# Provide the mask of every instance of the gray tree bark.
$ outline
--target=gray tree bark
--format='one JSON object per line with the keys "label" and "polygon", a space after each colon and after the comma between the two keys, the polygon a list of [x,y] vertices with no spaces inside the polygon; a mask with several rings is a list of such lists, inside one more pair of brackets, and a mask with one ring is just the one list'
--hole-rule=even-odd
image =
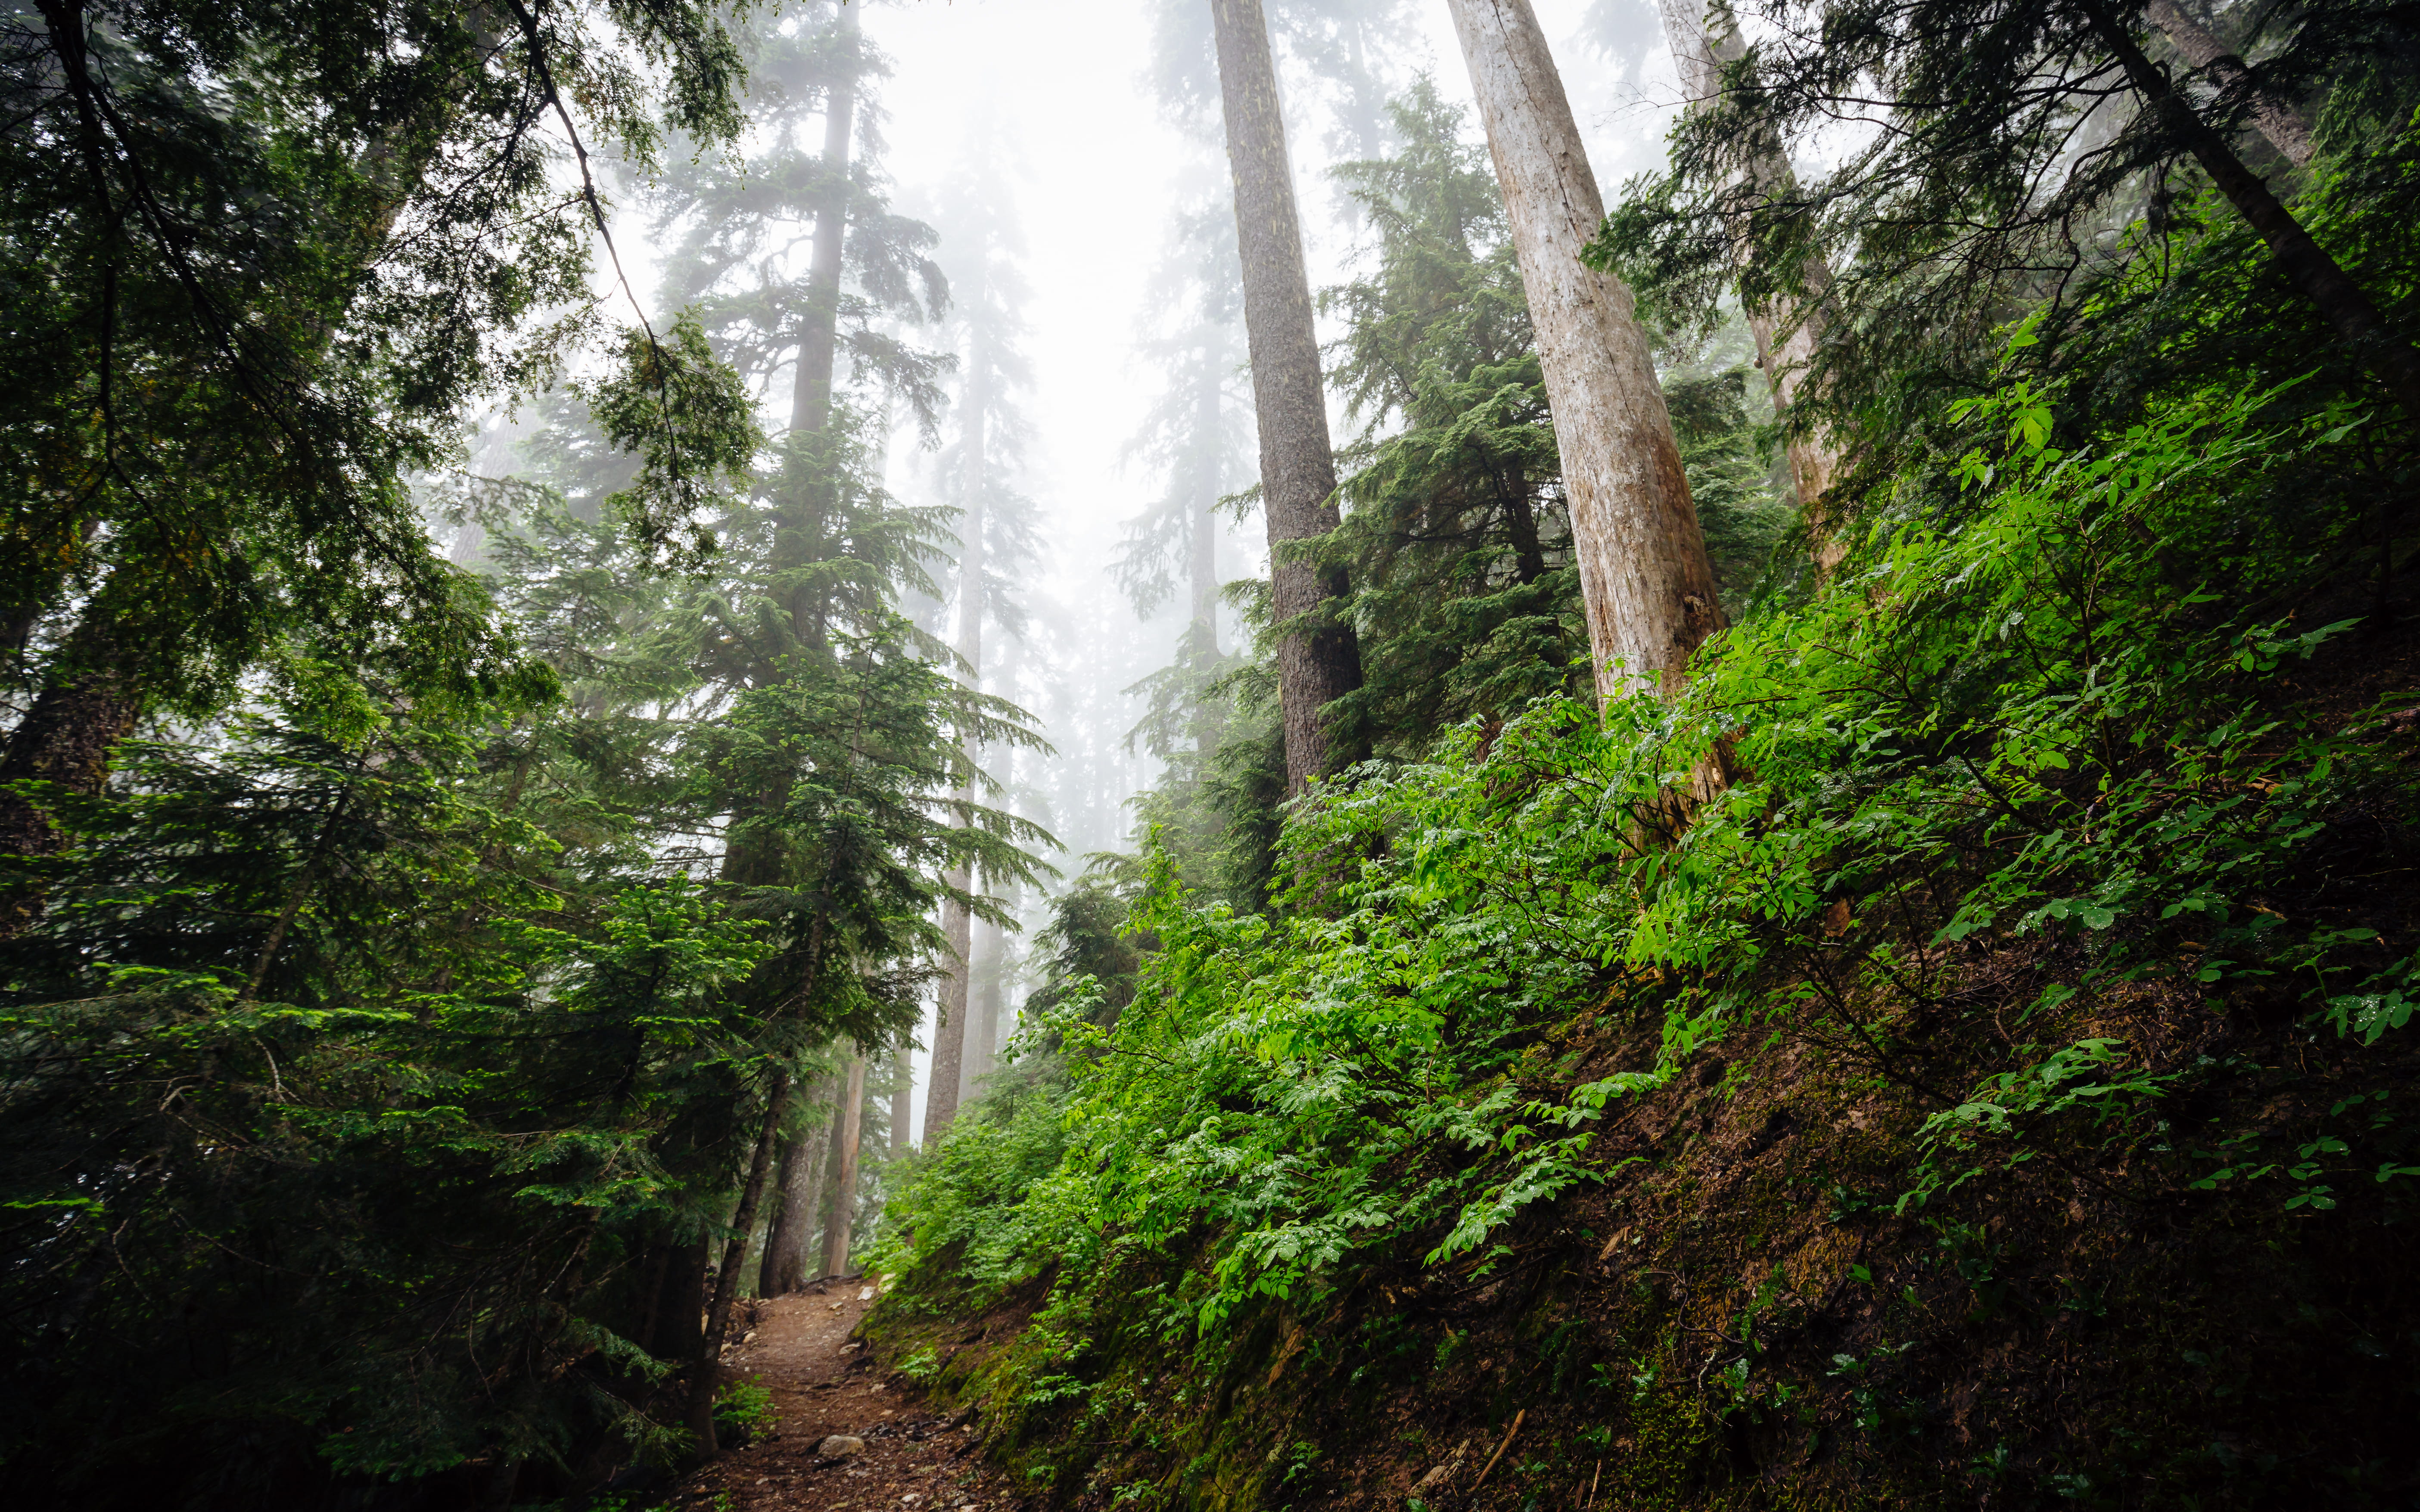
{"label": "gray tree bark", "polygon": [[[957,650],[971,687],[981,688],[985,564],[985,429],[988,379],[979,316],[970,326],[969,361],[961,398],[962,514]],[[967,1043],[972,950],[972,918],[965,904],[947,899],[942,905],[942,930],[951,957],[940,997],[924,1128],[928,1149],[950,1127],[958,1106]],[[961,892],[971,892],[974,880],[970,868],[961,865],[947,874],[948,885]],[[954,795],[962,803],[973,803],[976,795],[970,771]],[[973,313],[983,308],[980,286],[967,306]],[[969,761],[975,755],[970,740]]]}
{"label": "gray tree bark", "polygon": [[837,1159],[825,1228],[824,1273],[830,1276],[845,1273],[851,1242],[861,1131],[861,1113],[865,1091],[867,1065],[864,1056],[852,1054],[837,1111]]}
{"label": "gray tree bark", "polygon": [[890,1112],[890,1154],[895,1158],[905,1154],[909,1148],[910,1124],[912,1119],[912,1059],[909,1048],[904,1043],[893,1051],[892,1058],[892,1084]]}
{"label": "gray tree bark", "polygon": [[[2147,0],[2145,14],[2195,68],[2223,88],[2237,87],[2247,72],[2241,58],[2173,0]],[[2262,95],[2253,97],[2252,118],[2263,135],[2297,167],[2306,166],[2313,153],[2312,128],[2307,116],[2289,104]]]}
{"label": "gray tree bark", "polygon": [[1273,611],[1281,634],[1277,660],[1290,794],[1300,795],[1311,779],[1358,754],[1340,747],[1323,712],[1326,704],[1361,686],[1357,641],[1350,623],[1320,614],[1348,592],[1343,570],[1289,561],[1289,544],[1327,533],[1339,524],[1333,458],[1322,377],[1273,60],[1261,0],[1211,0],[1227,143],[1233,185],[1248,339],[1258,423],[1264,516],[1272,560]]}
{"label": "gray tree bark", "polygon": [[[1806,305],[1785,299],[1749,304],[1745,312],[1778,416],[1785,421],[1802,388],[1824,329],[1823,293],[1831,284],[1830,269],[1822,255],[1809,253],[1801,270],[1801,282],[1814,298]],[[1699,9],[1699,0],[1658,0],[1661,18],[1692,112],[1711,107],[1720,98],[1722,68],[1744,57],[1744,47],[1728,0]],[[1839,452],[1827,435],[1792,433],[1783,445],[1820,577],[1828,577],[1845,553],[1824,500],[1840,469]],[[1776,143],[1763,142],[1751,156],[1749,174],[1758,192],[1768,196],[1787,195],[1794,190],[1794,175]],[[1744,261],[1754,254],[1743,234],[1740,255]]]}
{"label": "gray tree bark", "polygon": [[1630,291],[1616,278],[1585,266],[1579,255],[1603,220],[1602,202],[1551,54],[1528,0],[1449,0],[1506,202],[1540,352],[1563,470],[1600,699],[1625,695],[1642,687],[1671,696],[1680,689],[1690,656],[1723,622],[1712,572],[1669,417]]}
{"label": "gray tree bark", "polygon": [[837,347],[837,318],[843,267],[844,238],[848,208],[848,175],[855,108],[855,63],[861,41],[859,6],[844,5],[840,8],[839,72],[827,105],[824,159],[830,202],[816,216],[810,255],[808,317],[797,359],[792,425],[801,434],[822,431],[829,424]]}

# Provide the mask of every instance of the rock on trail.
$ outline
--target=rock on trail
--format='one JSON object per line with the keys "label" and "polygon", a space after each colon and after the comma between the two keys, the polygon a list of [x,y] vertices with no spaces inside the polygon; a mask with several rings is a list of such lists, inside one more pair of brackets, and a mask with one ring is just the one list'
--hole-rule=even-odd
{"label": "rock on trail", "polygon": [[725,1379],[761,1385],[771,1392],[778,1420],[769,1433],[727,1453],[679,1483],[672,1500],[680,1508],[794,1509],[802,1512],[1007,1512],[1015,1505],[1002,1476],[982,1458],[972,1428],[932,1416],[921,1397],[877,1379],[865,1350],[848,1336],[872,1304],[872,1288],[849,1280],[756,1304],[753,1334],[724,1357]]}

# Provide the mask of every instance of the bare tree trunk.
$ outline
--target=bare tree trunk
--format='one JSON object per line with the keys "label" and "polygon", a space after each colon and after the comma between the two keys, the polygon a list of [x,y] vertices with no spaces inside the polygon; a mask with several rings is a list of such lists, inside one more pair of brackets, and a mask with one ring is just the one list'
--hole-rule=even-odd
{"label": "bare tree trunk", "polygon": [[852,1055],[837,1111],[838,1157],[826,1224],[825,1275],[845,1274],[851,1242],[861,1132],[861,1112],[865,1092],[867,1063],[862,1055]]}
{"label": "bare tree trunk", "polygon": [[[1801,268],[1801,283],[1812,297],[1806,306],[1787,299],[1756,301],[1745,310],[1778,418],[1787,423],[1824,331],[1823,295],[1832,281],[1828,265],[1820,253],[1808,253]],[[1664,27],[1693,112],[1709,108],[1720,98],[1722,68],[1742,58],[1744,50],[1729,0],[1716,0],[1711,9],[1717,34],[1711,34],[1697,0],[1658,0]],[[1819,578],[1828,577],[1846,552],[1824,500],[1839,471],[1839,454],[1828,435],[1789,432],[1783,448],[1810,539]],[[1777,144],[1764,140],[1753,154],[1749,171],[1757,191],[1769,200],[1794,193],[1794,176]],[[1738,252],[1743,263],[1754,254],[1742,225]]]}
{"label": "bare tree trunk", "polygon": [[903,1043],[893,1051],[892,1060],[892,1085],[890,1114],[890,1154],[895,1158],[905,1154],[909,1149],[912,1115],[912,1057],[908,1046]]}
{"label": "bare tree trunk", "polygon": [[[803,1259],[814,1238],[828,1158],[830,1131],[829,1120],[819,1120],[815,1128],[785,1140],[781,1147],[774,1207],[759,1268],[758,1294],[771,1298],[796,1291],[804,1284]],[[818,1109],[835,1094],[835,1079],[825,1075],[813,1084],[804,1102],[810,1109]]]}
{"label": "bare tree trunk", "polygon": [[[958,650],[970,687],[980,690],[985,588],[985,505],[987,476],[985,457],[988,380],[980,318],[984,292],[979,286],[966,307],[975,316],[970,326],[969,360],[962,396],[961,488],[962,498]],[[954,900],[942,903],[943,933],[951,959],[940,999],[925,1120],[926,1143],[930,1145],[950,1127],[958,1104],[967,1045],[972,957],[972,920],[967,906]],[[971,892],[975,880],[970,867],[960,865],[946,876],[948,885],[961,893]],[[972,804],[976,796],[971,771],[954,795],[960,802]],[[970,738],[965,755],[971,764],[976,754]]]}
{"label": "bare tree trunk", "polygon": [[2250,226],[2263,238],[2283,272],[2331,326],[2389,386],[2411,423],[2420,424],[2420,350],[2387,325],[2366,292],[2310,235],[2214,129],[2204,122],[2141,50],[2126,28],[2099,0],[2079,0],[2079,6],[2128,76],[2130,85],[2160,116]]}
{"label": "bare tree trunk", "polygon": [[837,346],[836,326],[843,266],[844,237],[848,207],[848,175],[855,106],[856,60],[861,44],[860,7],[845,4],[839,8],[839,54],[834,82],[827,106],[824,166],[830,201],[816,215],[809,266],[809,309],[797,361],[792,427],[801,434],[823,431],[829,423]]}
{"label": "bare tree trunk", "polygon": [[[2177,0],[2146,0],[2145,16],[2165,35],[2183,56],[2223,88],[2237,88],[2247,73],[2242,59],[2183,9]],[[2314,151],[2311,123],[2299,109],[2262,94],[2252,100],[2252,118],[2263,135],[2297,167],[2306,166]]]}
{"label": "bare tree trunk", "polygon": [[1549,50],[1528,0],[1450,0],[1505,199],[1539,347],[1563,470],[1600,699],[1611,699],[1645,687],[1669,697],[1679,690],[1691,655],[1723,623],[1714,578],[1647,340],[1635,319],[1633,296],[1619,279],[1586,267],[1579,255],[1603,220],[1601,198]]}
{"label": "bare tree trunk", "polygon": [[787,1071],[776,1067],[768,1083],[766,1106],[737,1209],[724,1248],[696,1358],[689,1408],[689,1425],[701,1457],[710,1458],[719,1453],[713,1420],[713,1407],[720,1381],[720,1353],[738,1288],[738,1277],[765,1187],[780,1129],[787,1111],[790,1085]]}
{"label": "bare tree trunk", "polygon": [[1258,422],[1264,515],[1272,559],[1273,615],[1282,633],[1277,660],[1290,794],[1300,795],[1311,779],[1357,754],[1338,747],[1323,710],[1361,685],[1357,642],[1351,623],[1334,611],[1348,587],[1342,568],[1290,561],[1290,544],[1326,534],[1339,524],[1333,458],[1320,363],[1276,78],[1261,0],[1211,0],[1244,285],[1246,324]]}
{"label": "bare tree trunk", "polygon": [[1191,521],[1187,565],[1192,650],[1196,657],[1207,660],[1218,655],[1217,548],[1219,459],[1223,454],[1220,392],[1218,375],[1218,354],[1215,349],[1204,348],[1205,374],[1198,400],[1196,425],[1197,444],[1203,452],[1203,474],[1199,481],[1202,496]]}

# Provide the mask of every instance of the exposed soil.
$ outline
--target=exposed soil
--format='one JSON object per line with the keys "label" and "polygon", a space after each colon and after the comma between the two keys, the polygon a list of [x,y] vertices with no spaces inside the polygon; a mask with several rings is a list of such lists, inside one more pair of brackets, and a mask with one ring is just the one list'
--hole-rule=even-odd
{"label": "exposed soil", "polygon": [[[796,1508],[814,1512],[998,1512],[1013,1504],[998,1471],[985,1462],[970,1427],[933,1415],[920,1396],[876,1372],[867,1350],[849,1336],[872,1304],[867,1282],[852,1280],[818,1285],[802,1293],[752,1304],[752,1334],[725,1358],[726,1378],[765,1386],[772,1393],[778,1419],[772,1431],[725,1455],[680,1482],[675,1496],[681,1505],[737,1510]],[[862,1440],[862,1447],[833,1458],[818,1450],[833,1435]]]}

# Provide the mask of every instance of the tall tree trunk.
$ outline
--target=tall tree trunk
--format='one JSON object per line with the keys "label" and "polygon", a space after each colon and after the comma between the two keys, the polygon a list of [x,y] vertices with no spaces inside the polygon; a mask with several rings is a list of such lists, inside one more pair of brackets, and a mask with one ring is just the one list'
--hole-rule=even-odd
{"label": "tall tree trunk", "polygon": [[1559,75],[1528,0],[1450,0],[1505,200],[1538,343],[1563,470],[1600,699],[1621,696],[1644,686],[1669,697],[1679,690],[1689,658],[1722,622],[1713,574],[1646,337],[1635,319],[1633,295],[1617,278],[1586,267],[1579,255],[1603,220],[1602,202]]}
{"label": "tall tree trunk", "polygon": [[[90,623],[71,633],[64,677],[44,687],[11,734],[0,758],[0,782],[48,781],[71,794],[93,796],[102,791],[113,748],[132,733],[145,704],[107,627]],[[0,852],[31,858],[55,854],[64,843],[46,809],[0,786]],[[0,940],[13,937],[39,916],[43,895],[39,887],[19,887],[0,894]]]}
{"label": "tall tree trunk", "polygon": [[724,1248],[698,1348],[689,1406],[689,1424],[700,1456],[710,1458],[719,1453],[712,1411],[720,1381],[720,1352],[738,1289],[739,1274],[788,1105],[791,1080],[785,1069],[775,1068],[767,1089],[766,1104],[738,1205]]}
{"label": "tall tree trunk", "polygon": [[[1785,297],[1748,304],[1745,311],[1778,418],[1786,422],[1806,379],[1825,327],[1823,297],[1831,283],[1831,270],[1820,253],[1809,252],[1800,267],[1801,283],[1812,298],[1805,306]],[[1712,108],[1720,99],[1722,69],[1745,55],[1729,0],[1717,0],[1708,12],[1694,0],[1658,0],[1662,21],[1692,112]],[[1839,455],[1828,435],[1791,431],[1783,445],[1820,577],[1828,577],[1846,552],[1824,500],[1839,471]],[[1777,143],[1760,140],[1751,157],[1749,175],[1755,189],[1767,201],[1794,193],[1794,176]],[[1755,254],[1745,225],[1739,227],[1739,256],[1744,263]],[[1711,13],[1715,30],[1710,34],[1706,18]]]}
{"label": "tall tree trunk", "polygon": [[2267,242],[2277,264],[2299,291],[2389,387],[2412,424],[2420,424],[2420,350],[2387,325],[2366,292],[2318,243],[2224,139],[2199,116],[2136,44],[2131,33],[2100,0],[2077,0],[2082,10],[2127,74],[2130,85],[2159,114],[2178,142],[2189,151],[2246,222]]}
{"label": "tall tree trunk", "polygon": [[[2183,56],[2222,88],[2239,88],[2247,72],[2242,59],[2182,8],[2177,0],[2147,0],[2145,16],[2165,35]],[[2311,124],[2304,113],[2289,104],[2262,94],[2252,98],[2252,118],[2262,134],[2297,167],[2306,166],[2314,151]]]}
{"label": "tall tree trunk", "polygon": [[[815,1231],[830,1135],[830,1122],[820,1119],[815,1127],[783,1142],[775,1189],[775,1203],[759,1268],[758,1294],[769,1297],[796,1292],[804,1284],[803,1266]],[[804,1101],[807,1107],[819,1110],[836,1092],[835,1079],[825,1075],[812,1085]]]}
{"label": "tall tree trunk", "polygon": [[910,1146],[910,1126],[912,1119],[912,1057],[908,1046],[904,1043],[892,1051],[890,1116],[890,1153],[894,1159],[907,1153]]}
{"label": "tall tree trunk", "polygon": [[824,165],[829,201],[816,214],[809,265],[807,318],[797,358],[792,426],[801,434],[822,432],[829,423],[837,348],[837,315],[842,279],[844,239],[848,208],[848,177],[856,99],[856,67],[861,41],[859,6],[845,3],[840,7],[837,69],[827,105]]}
{"label": "tall tree trunk", "polygon": [[1323,709],[1361,685],[1357,642],[1350,622],[1334,613],[1348,586],[1343,569],[1291,561],[1290,544],[1326,534],[1339,525],[1334,466],[1317,346],[1274,66],[1261,0],[1211,0],[1227,143],[1233,184],[1248,339],[1258,424],[1264,515],[1271,552],[1273,613],[1280,633],[1278,666],[1289,794],[1299,795],[1317,777],[1358,754],[1336,741]]}
{"label": "tall tree trunk", "polygon": [[[979,285],[968,306],[970,316],[968,368],[962,396],[961,488],[962,498],[958,650],[970,688],[981,690],[985,560],[986,421],[989,377],[982,331],[983,291]],[[942,905],[943,933],[951,958],[941,995],[924,1127],[928,1146],[948,1129],[957,1108],[967,1046],[972,958],[972,918],[965,904],[946,899]],[[962,893],[971,892],[975,880],[970,867],[961,865],[946,875],[950,886]],[[976,796],[971,769],[954,795],[959,802],[971,804]],[[970,764],[976,753],[970,737],[963,742]]]}
{"label": "tall tree trunk", "polygon": [[867,1061],[861,1054],[851,1056],[837,1112],[837,1160],[827,1218],[823,1273],[827,1275],[845,1274],[852,1238],[853,1218],[857,1194],[862,1108],[865,1094]]}

